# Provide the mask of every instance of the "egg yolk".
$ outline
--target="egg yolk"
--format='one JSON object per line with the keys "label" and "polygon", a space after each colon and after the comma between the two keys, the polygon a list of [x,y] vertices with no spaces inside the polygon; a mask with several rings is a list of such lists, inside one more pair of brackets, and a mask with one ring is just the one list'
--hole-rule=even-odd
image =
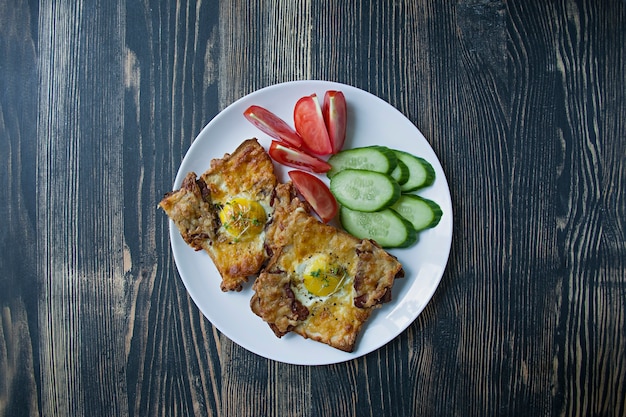
{"label": "egg yolk", "polygon": [[310,264],[306,268],[303,274],[303,282],[306,289],[312,294],[318,296],[328,296],[336,291],[345,277],[346,270],[336,265],[330,265],[325,257],[321,257],[319,258],[314,258]]}
{"label": "egg yolk", "polygon": [[238,239],[255,236],[259,234],[263,229],[266,222],[266,213],[262,206],[257,202],[242,198],[235,198],[225,204],[219,213],[220,220],[224,228],[229,234]]}

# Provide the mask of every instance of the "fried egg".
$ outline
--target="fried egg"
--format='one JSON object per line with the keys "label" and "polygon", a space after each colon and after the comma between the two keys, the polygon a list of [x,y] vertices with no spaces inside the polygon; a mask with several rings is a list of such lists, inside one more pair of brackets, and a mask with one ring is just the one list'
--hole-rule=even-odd
{"label": "fried egg", "polygon": [[395,278],[402,275],[402,266],[397,260],[371,241],[358,239],[335,227],[319,222],[296,196],[292,186],[288,183],[279,185],[276,189],[275,210],[273,220],[267,229],[266,244],[273,255],[253,285],[254,294],[251,301],[252,311],[266,321],[277,337],[293,332],[344,351],[350,352],[354,350],[358,334],[373,310],[391,299],[391,290]]}
{"label": "fried egg", "polygon": [[308,308],[314,307],[313,306],[336,294],[345,292],[343,286],[347,276],[347,271],[345,267],[341,266],[336,258],[324,253],[320,253],[312,255],[307,259],[295,267],[294,275],[301,278],[294,282],[294,289],[296,298]]}
{"label": "fried egg", "polygon": [[266,226],[271,220],[274,211],[271,202],[277,182],[274,167],[268,154],[255,138],[244,141],[232,154],[226,154],[223,158],[211,160],[211,167],[198,178],[195,173],[189,173],[183,182],[181,189],[166,195],[159,205],[175,223],[185,241],[197,250],[205,250],[212,259],[222,278],[220,286],[223,291],[240,291],[249,277],[257,274],[267,259],[267,254],[265,250]]}
{"label": "fried egg", "polygon": [[259,202],[243,197],[237,197],[226,202],[219,211],[219,217],[221,224],[221,231],[230,235],[236,241],[250,239],[262,234],[267,220],[267,212],[270,211],[270,207]]}

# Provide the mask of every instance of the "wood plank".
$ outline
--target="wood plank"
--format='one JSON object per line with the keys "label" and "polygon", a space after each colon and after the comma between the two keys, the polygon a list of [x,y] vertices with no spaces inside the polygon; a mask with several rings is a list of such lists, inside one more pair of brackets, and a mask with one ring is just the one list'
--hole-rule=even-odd
{"label": "wood plank", "polygon": [[38,300],[36,255],[37,237],[34,195],[36,172],[35,155],[37,130],[35,125],[38,86],[36,41],[37,35],[37,16],[25,2],[0,2],[0,143],[0,186],[2,190],[0,201],[0,217],[3,223],[0,232],[0,416],[10,415],[35,416],[40,414],[40,383],[37,376],[39,361],[37,304]]}
{"label": "wood plank", "polygon": [[41,371],[41,405],[43,414],[81,415],[88,409],[119,413],[127,408],[126,390],[122,384],[126,359],[123,344],[126,324],[125,278],[123,268],[123,199],[121,114],[123,109],[120,63],[121,39],[119,2],[105,2],[101,4],[42,2],[40,8],[38,54],[40,58],[40,74],[37,163],[38,283],[40,294],[39,320]]}
{"label": "wood plank", "polygon": [[[562,347],[555,355],[555,367],[563,415],[623,415],[626,411],[626,368],[626,345],[623,338],[614,339],[616,334],[626,334],[626,294],[615,291],[616,285],[624,287],[624,256],[615,257],[616,251],[623,253],[626,246],[623,215],[626,204],[623,194],[624,169],[626,161],[626,142],[624,134],[626,92],[623,82],[626,71],[623,56],[626,34],[623,29],[626,13],[622,3],[620,8],[593,4],[559,3],[558,13],[561,35],[555,44],[556,68],[561,82],[563,105],[559,128],[562,144],[558,183],[557,227],[563,278],[557,337]],[[617,112],[607,119],[604,112],[609,102]],[[621,59],[614,54],[620,50]]]}

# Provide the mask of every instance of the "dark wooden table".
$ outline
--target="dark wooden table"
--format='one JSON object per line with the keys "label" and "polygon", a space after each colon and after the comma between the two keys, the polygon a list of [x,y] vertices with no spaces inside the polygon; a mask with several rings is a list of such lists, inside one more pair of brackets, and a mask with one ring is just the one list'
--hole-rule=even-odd
{"label": "dark wooden table", "polygon": [[[0,0],[0,216],[0,416],[181,416],[626,416],[626,3],[622,1],[485,0],[364,2],[358,1],[130,1]],[[387,100],[418,126],[438,155],[449,180],[455,214],[452,252],[443,280],[427,308],[407,330],[379,350],[350,362],[316,367],[287,365],[261,358],[228,340],[201,315],[180,280],[170,249],[167,218],[155,206],[171,185],[181,160],[203,126],[233,101],[263,86],[300,79],[325,79],[353,85]]]}

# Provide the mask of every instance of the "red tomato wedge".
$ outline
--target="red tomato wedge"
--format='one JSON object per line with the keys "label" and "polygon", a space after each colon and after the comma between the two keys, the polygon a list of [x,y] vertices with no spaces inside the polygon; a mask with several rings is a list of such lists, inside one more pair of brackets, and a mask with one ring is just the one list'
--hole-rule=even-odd
{"label": "red tomato wedge", "polygon": [[303,148],[315,155],[328,155],[332,153],[332,147],[318,98],[316,94],[303,97],[296,103],[294,110],[294,123],[297,133],[301,136],[303,143]]}
{"label": "red tomato wedge", "polygon": [[325,183],[313,175],[302,171],[290,171],[288,174],[292,181],[298,191],[310,205],[311,207],[324,223],[328,222],[336,216],[338,211],[338,204],[335,198]]}
{"label": "red tomato wedge", "polygon": [[302,139],[299,134],[284,121],[280,118],[270,111],[260,106],[253,105],[244,111],[245,118],[262,131],[268,135],[274,138],[284,142],[295,148],[300,148],[302,144]]}
{"label": "red tomato wedge", "polygon": [[344,94],[340,91],[329,90],[325,94],[322,110],[324,119],[332,149],[332,153],[334,154],[340,151],[343,147],[346,137],[347,113],[347,107]]}
{"label": "red tomato wedge", "polygon": [[268,153],[272,159],[281,164],[292,167],[306,170],[317,173],[324,173],[330,170],[331,166],[326,162],[301,150],[290,147],[277,141],[272,141]]}

